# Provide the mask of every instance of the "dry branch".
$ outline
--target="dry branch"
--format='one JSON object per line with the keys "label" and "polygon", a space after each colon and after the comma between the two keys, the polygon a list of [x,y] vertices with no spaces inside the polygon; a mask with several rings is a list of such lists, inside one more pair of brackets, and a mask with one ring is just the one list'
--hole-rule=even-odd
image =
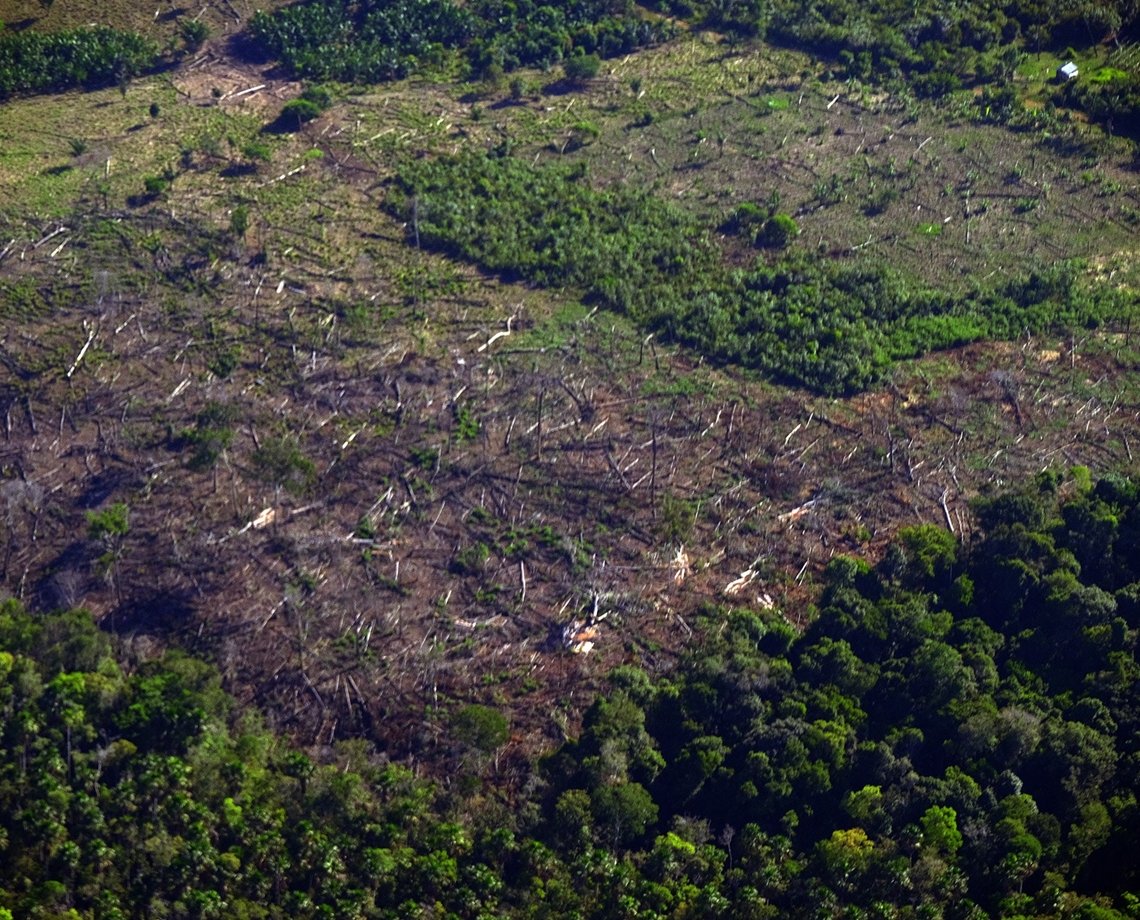
{"label": "dry branch", "polygon": [[57,229],[49,233],[33,244],[33,249],[37,249],[42,245],[61,233],[66,232],[69,228],[64,225],[60,225]]}
{"label": "dry branch", "polygon": [[90,330],[88,337],[65,376],[69,380],[73,375],[90,347],[97,333],[97,326]]}
{"label": "dry branch", "polygon": [[235,99],[249,94],[254,93],[266,88],[267,84],[259,84],[240,91],[227,94],[218,101],[223,101],[226,99]]}
{"label": "dry branch", "polygon": [[944,489],[940,497],[940,502],[947,526],[951,533],[956,533],[951,515],[948,507],[947,500],[949,489]]}
{"label": "dry branch", "polygon": [[784,513],[777,516],[777,520],[782,523],[789,523],[801,517],[819,503],[820,498],[816,497]]}

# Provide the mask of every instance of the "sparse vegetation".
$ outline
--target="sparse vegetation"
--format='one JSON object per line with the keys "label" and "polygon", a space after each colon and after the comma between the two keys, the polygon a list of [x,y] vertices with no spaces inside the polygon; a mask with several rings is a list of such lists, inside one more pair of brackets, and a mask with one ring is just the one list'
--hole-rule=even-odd
{"label": "sparse vegetation", "polygon": [[[471,260],[493,271],[552,286],[577,285],[587,299],[628,315],[640,324],[717,361],[733,363],[827,393],[852,393],[877,383],[898,360],[986,338],[1001,338],[1071,326],[1088,327],[1130,316],[1128,298],[1079,284],[1076,266],[1059,266],[998,287],[948,297],[880,265],[832,266],[799,254],[746,271],[724,269],[706,231],[686,214],[642,193],[623,189],[594,192],[580,167],[534,169],[509,158],[470,155],[405,165],[398,178],[399,197],[391,206],[406,220],[418,214],[415,228],[419,241]],[[798,233],[794,218],[747,203],[735,209],[727,227],[749,234],[757,245],[784,249]],[[934,238],[943,231],[939,223],[923,223],[918,233]]]}
{"label": "sparse vegetation", "polygon": [[314,483],[316,476],[316,467],[312,460],[305,456],[295,438],[288,435],[275,435],[265,439],[252,455],[253,468],[257,478],[293,494],[302,494]]}

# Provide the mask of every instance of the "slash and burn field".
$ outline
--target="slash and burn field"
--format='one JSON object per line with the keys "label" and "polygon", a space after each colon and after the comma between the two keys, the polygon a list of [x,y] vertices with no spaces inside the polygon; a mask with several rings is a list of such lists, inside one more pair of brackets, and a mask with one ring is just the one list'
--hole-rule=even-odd
{"label": "slash and burn field", "polygon": [[[228,56],[220,37],[197,65],[106,91],[6,102],[0,157],[0,372],[3,585],[35,607],[89,606],[142,657],[171,642],[209,653],[234,691],[308,744],[364,734],[394,756],[447,754],[443,714],[461,703],[488,702],[510,711],[516,749],[549,747],[574,725],[599,675],[622,660],[661,670],[686,643],[696,610],[709,601],[804,612],[818,570],[837,552],[874,557],[901,523],[934,522],[969,537],[971,497],[1050,468],[1135,469],[1140,407],[1133,326],[1138,180],[1111,142],[1079,144],[979,123],[968,99],[949,112],[833,80],[799,54],[746,52],[700,36],[613,61],[572,93],[536,70],[512,89],[480,83],[448,88],[418,78],[364,91],[334,89],[331,106],[298,131],[264,132],[300,86]],[[600,238],[621,242],[633,227],[684,229],[671,263],[665,250],[630,298],[708,270],[725,290],[791,262],[826,279],[888,269],[901,303],[926,290],[952,302],[1065,268],[1067,287],[1037,292],[1058,310],[1105,309],[1064,335],[1042,323],[905,362],[888,352],[865,391],[840,397],[773,381],[826,379],[739,365],[734,352],[701,357],[700,340],[644,307],[623,310],[617,294],[553,238],[541,277],[506,247],[496,263],[480,247],[512,227],[505,209],[462,246],[448,239],[427,192],[393,180],[465,151],[512,160],[520,176],[574,176],[586,228],[603,220],[589,208],[630,207]],[[776,246],[728,223],[744,204],[794,222]],[[120,503],[128,510],[120,528],[91,526]],[[638,241],[612,261],[629,280]],[[710,308],[707,342],[726,342]]]}

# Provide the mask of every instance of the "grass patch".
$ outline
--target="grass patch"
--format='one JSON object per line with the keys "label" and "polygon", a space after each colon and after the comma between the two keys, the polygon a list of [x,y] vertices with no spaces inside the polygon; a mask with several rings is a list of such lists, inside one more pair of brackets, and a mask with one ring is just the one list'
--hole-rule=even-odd
{"label": "grass patch", "polygon": [[[121,207],[130,198],[144,193],[142,176],[171,171],[173,189],[203,205],[224,193],[214,172],[242,159],[241,149],[257,139],[262,122],[256,115],[236,109],[181,105],[174,86],[160,76],[133,83],[125,97],[116,88],[81,94],[51,95],[7,101],[0,119],[0,192],[10,213],[46,218],[62,218],[87,207]],[[150,115],[151,105],[158,104],[161,114],[157,118]]]}
{"label": "grass patch", "polygon": [[1124,80],[1128,78],[1128,73],[1118,68],[1109,66],[1105,66],[1097,69],[1088,76],[1091,83],[1098,84],[1104,84],[1120,80]]}

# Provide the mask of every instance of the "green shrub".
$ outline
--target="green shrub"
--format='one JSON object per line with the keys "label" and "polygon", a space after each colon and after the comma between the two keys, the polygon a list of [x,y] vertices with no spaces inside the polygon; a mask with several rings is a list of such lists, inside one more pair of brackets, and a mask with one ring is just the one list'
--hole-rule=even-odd
{"label": "green shrub", "polygon": [[196,51],[203,45],[208,38],[210,33],[207,24],[197,19],[181,20],[179,28],[180,37],[189,51]]}
{"label": "green shrub", "polygon": [[272,151],[269,145],[260,141],[251,141],[241,147],[241,153],[244,158],[250,161],[262,161],[267,162],[271,159]]}
{"label": "green shrub", "polygon": [[322,85],[314,85],[306,88],[299,97],[316,105],[320,111],[323,111],[332,105],[333,99],[332,92],[326,87]]}
{"label": "green shrub", "polygon": [[600,69],[601,62],[599,57],[595,54],[577,54],[567,59],[564,63],[563,68],[566,79],[575,83],[587,81],[596,77]]}
{"label": "green shrub", "polygon": [[249,208],[244,205],[239,205],[232,209],[230,219],[230,226],[231,232],[235,237],[240,238],[244,237],[248,229],[250,221]]}
{"label": "green shrub", "polygon": [[144,187],[147,195],[151,197],[157,197],[167,190],[170,184],[169,180],[165,176],[159,175],[152,175],[144,177]]}
{"label": "green shrub", "polygon": [[783,248],[798,235],[799,229],[795,220],[789,215],[785,213],[777,213],[765,222],[756,237],[757,245],[775,248]]}
{"label": "green shrub", "polygon": [[751,237],[763,226],[770,216],[768,210],[752,202],[743,202],[735,208],[721,227],[726,232],[744,234]]}
{"label": "green shrub", "polygon": [[480,704],[471,704],[463,707],[454,714],[451,719],[452,732],[459,741],[484,753],[492,753],[509,739],[509,723],[506,717],[498,710]]}
{"label": "green shrub", "polygon": [[231,445],[234,435],[232,424],[238,415],[235,408],[229,405],[212,402],[206,405],[198,415],[194,427],[182,431],[182,442],[192,450],[186,465],[192,470],[204,471],[212,468],[225,450]]}
{"label": "green shrub", "polygon": [[305,124],[315,119],[332,104],[332,93],[328,88],[318,85],[306,88],[299,97],[288,102],[283,108],[272,128],[281,131],[291,131],[298,130]]}
{"label": "green shrub", "polygon": [[479,574],[490,557],[490,549],[484,542],[476,542],[465,547],[457,552],[449,567],[453,574],[467,576]]}
{"label": "green shrub", "polygon": [[563,147],[563,151],[572,151],[593,144],[600,136],[600,130],[595,123],[588,121],[582,121],[575,124],[571,129],[568,137]]}
{"label": "green shrub", "polygon": [[317,118],[321,113],[321,108],[311,100],[303,98],[297,98],[287,103],[282,109],[280,121],[285,124],[295,123],[298,128],[304,124]]}
{"label": "green shrub", "polygon": [[129,507],[125,502],[114,503],[99,511],[87,511],[88,535],[90,539],[98,541],[106,541],[124,537],[129,531]]}
{"label": "green shrub", "polygon": [[316,465],[303,454],[297,441],[289,436],[277,436],[266,439],[254,453],[252,457],[255,475],[261,480],[295,494],[302,494],[312,485],[316,478]]}

